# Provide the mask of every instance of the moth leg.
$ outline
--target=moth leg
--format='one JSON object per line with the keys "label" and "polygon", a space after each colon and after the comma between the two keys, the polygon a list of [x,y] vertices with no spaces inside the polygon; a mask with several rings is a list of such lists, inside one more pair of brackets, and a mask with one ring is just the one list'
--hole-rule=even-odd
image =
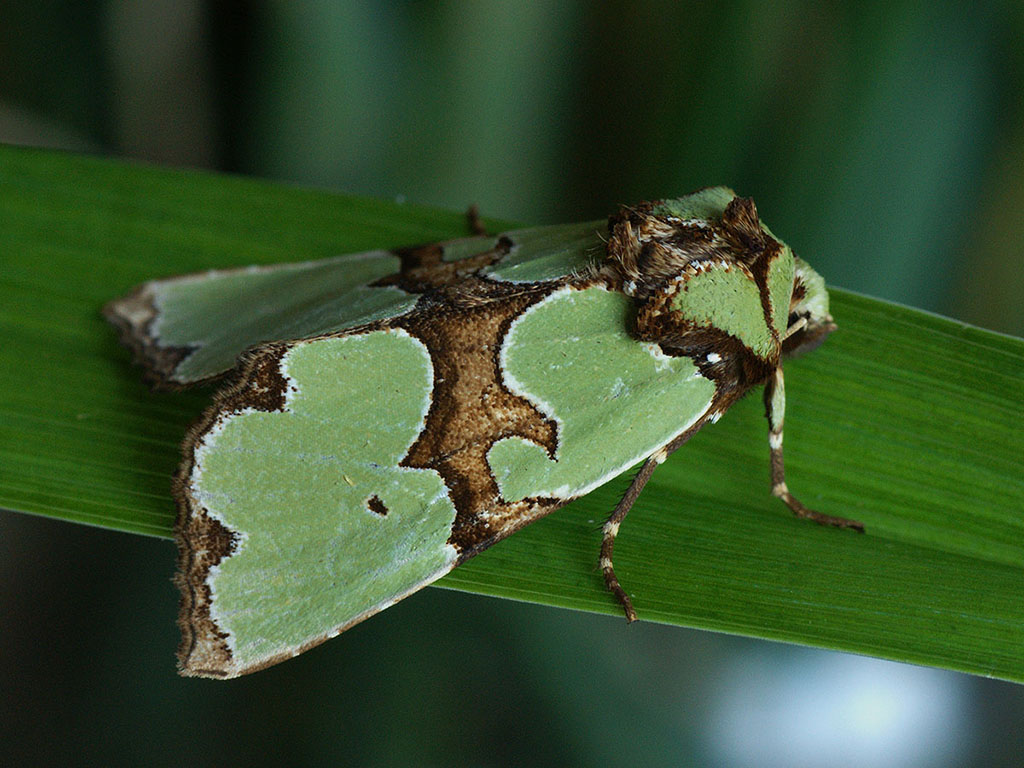
{"label": "moth leg", "polygon": [[629,597],[622,588],[614,571],[612,558],[615,538],[621,524],[657,467],[661,464],[696,432],[700,425],[698,423],[650,456],[637,473],[621,499],[604,525],[600,561],[607,589],[616,597],[623,607],[628,622],[635,622],[638,617]]}
{"label": "moth leg", "polygon": [[649,457],[635,476],[621,499],[604,525],[600,562],[607,588],[622,604],[628,622],[636,621],[638,617],[629,597],[622,588],[614,571],[612,559],[615,538],[618,533],[620,525],[657,467],[686,442],[699,430],[714,409],[709,409],[704,418],[695,423],[687,430],[676,437]]}
{"label": "moth leg", "polygon": [[864,526],[860,521],[826,515],[806,507],[790,493],[786,484],[783,456],[783,429],[785,405],[785,392],[782,366],[778,366],[766,384],[764,394],[767,418],[769,423],[769,442],[771,453],[771,472],[772,494],[782,500],[797,517],[811,520],[819,524],[864,532]]}
{"label": "moth leg", "polygon": [[615,539],[621,523],[626,516],[656,468],[667,456],[666,450],[662,448],[647,459],[633,479],[630,485],[604,525],[600,559],[600,563],[607,588],[618,600],[623,607],[628,622],[635,622],[638,617],[629,597],[622,588],[614,571],[612,558]]}

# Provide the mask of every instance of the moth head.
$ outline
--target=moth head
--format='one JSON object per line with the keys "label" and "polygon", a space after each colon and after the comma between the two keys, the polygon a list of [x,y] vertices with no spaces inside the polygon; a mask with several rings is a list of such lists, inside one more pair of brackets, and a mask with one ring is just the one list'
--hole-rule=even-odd
{"label": "moth head", "polygon": [[626,294],[635,298],[637,309],[635,334],[641,340],[657,342],[668,353],[701,359],[714,352],[713,358],[724,358],[723,352],[735,347],[735,356],[749,359],[754,367],[743,376],[752,381],[776,366],[782,353],[798,351],[819,343],[832,328],[823,280],[796,258],[791,249],[761,222],[754,202],[724,187],[710,187],[684,197],[625,207],[610,220],[608,269]]}
{"label": "moth head", "polygon": [[783,354],[788,357],[798,355],[815,349],[837,327],[829,311],[829,298],[824,279],[804,261],[798,257],[794,257],[794,279],[788,319],[788,330],[783,342]]}

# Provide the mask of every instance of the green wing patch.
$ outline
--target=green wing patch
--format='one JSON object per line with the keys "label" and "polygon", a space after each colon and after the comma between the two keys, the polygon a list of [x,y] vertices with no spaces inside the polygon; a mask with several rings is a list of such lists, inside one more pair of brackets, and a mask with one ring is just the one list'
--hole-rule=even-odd
{"label": "green wing patch", "polygon": [[387,251],[376,251],[294,264],[212,271],[146,283],[132,294],[107,306],[106,313],[122,330],[158,384],[185,385],[207,380],[234,368],[238,356],[249,347],[263,342],[306,338],[401,314],[415,305],[416,297],[389,286],[376,287],[369,284],[399,270],[399,258]]}
{"label": "green wing patch", "polygon": [[401,315],[414,308],[422,292],[459,281],[468,269],[501,280],[528,282],[556,279],[585,269],[601,259],[600,222],[519,230],[496,236],[475,236],[417,248],[349,254],[318,261],[211,271],[149,282],[105,308],[105,315],[121,329],[124,341],[134,348],[152,383],[162,386],[184,386],[213,379],[234,368],[241,352],[260,343],[310,338]]}
{"label": "green wing patch", "polygon": [[608,228],[605,221],[578,224],[558,225],[511,231],[503,235],[510,245],[510,254],[494,265],[483,269],[481,273],[496,279],[517,282],[531,282],[556,280],[586,271],[602,261],[606,255],[601,233]]}
{"label": "green wing patch", "polygon": [[532,400],[544,414],[558,423],[558,443],[554,457],[539,445],[516,436],[497,441],[487,457],[504,498],[510,502],[539,495],[567,499],[587,493],[642,460],[692,425],[708,411],[715,393],[714,383],[702,376],[690,358],[665,356],[654,344],[639,344],[622,331],[629,323],[630,299],[622,294],[597,286],[582,290],[562,289],[520,315],[513,324],[502,348],[502,367],[509,389]]}
{"label": "green wing patch", "polygon": [[197,444],[190,485],[193,503],[235,535],[235,550],[208,574],[213,620],[225,637],[232,658],[227,671],[237,673],[266,665],[332,635],[379,610],[453,567],[457,553],[447,542],[456,513],[437,472],[400,467],[399,462],[421,430],[430,403],[431,363],[423,345],[400,330],[384,330],[364,334],[320,339],[290,346],[279,361],[288,388],[283,411],[246,410],[222,416]]}

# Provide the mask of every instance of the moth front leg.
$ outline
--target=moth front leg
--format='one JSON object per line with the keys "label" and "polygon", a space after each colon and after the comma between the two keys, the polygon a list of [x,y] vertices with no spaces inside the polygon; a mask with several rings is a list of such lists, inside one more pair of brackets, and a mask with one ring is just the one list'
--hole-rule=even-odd
{"label": "moth front leg", "polygon": [[785,406],[785,395],[783,370],[780,364],[766,384],[764,394],[767,418],[769,423],[769,442],[771,453],[771,472],[772,494],[782,500],[797,517],[811,520],[819,524],[864,532],[864,524],[854,520],[826,515],[806,507],[790,493],[786,484],[783,456],[783,430]]}

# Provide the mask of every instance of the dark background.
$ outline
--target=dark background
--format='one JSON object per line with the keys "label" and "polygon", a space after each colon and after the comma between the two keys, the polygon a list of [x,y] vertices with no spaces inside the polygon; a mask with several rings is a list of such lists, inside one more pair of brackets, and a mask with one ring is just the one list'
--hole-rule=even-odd
{"label": "dark background", "polygon": [[[531,2],[261,2],[8,0],[0,5],[0,139],[246,174],[457,209],[475,201],[488,216],[532,224],[599,218],[621,203],[682,194],[700,186],[723,183],[754,197],[766,222],[835,285],[903,302],[1016,335],[1024,333],[1024,6],[1014,2]],[[529,606],[429,589],[315,651],[251,678],[228,683],[178,680],[173,674],[173,547],[168,543],[7,513],[0,516],[0,759],[94,763],[257,763],[382,765],[655,764],[746,766],[870,766],[1021,765],[1024,689],[1009,684],[856,657]]]}

